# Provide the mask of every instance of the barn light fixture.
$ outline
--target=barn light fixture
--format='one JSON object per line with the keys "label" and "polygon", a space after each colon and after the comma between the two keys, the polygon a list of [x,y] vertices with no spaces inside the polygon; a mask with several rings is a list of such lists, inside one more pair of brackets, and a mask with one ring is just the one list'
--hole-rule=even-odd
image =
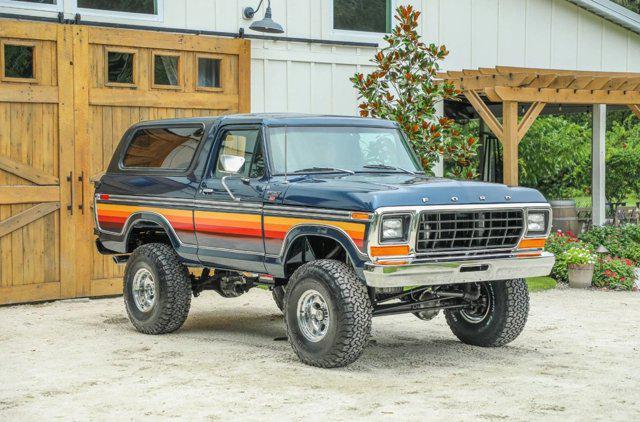
{"label": "barn light fixture", "polygon": [[[270,0],[268,0],[267,7],[263,19],[252,23],[249,28],[255,31],[269,33],[283,33],[284,31],[281,25],[276,22],[272,20],[272,14],[270,4]],[[243,17],[246,19],[253,19],[254,15],[260,8],[264,0],[260,0],[259,4],[255,10],[251,7],[246,7],[243,11]]]}

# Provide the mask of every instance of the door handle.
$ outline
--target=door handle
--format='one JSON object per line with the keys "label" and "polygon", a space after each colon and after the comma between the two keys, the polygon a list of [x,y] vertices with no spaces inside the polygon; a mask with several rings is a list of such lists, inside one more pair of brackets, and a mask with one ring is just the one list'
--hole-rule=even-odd
{"label": "door handle", "polygon": [[201,191],[201,193],[206,194],[210,194],[214,193],[214,189],[210,188],[202,188]]}
{"label": "door handle", "polygon": [[70,186],[70,202],[68,206],[67,204],[67,209],[70,213],[70,215],[73,215],[74,201],[74,186],[73,175],[73,171],[70,171],[70,172],[66,179],[69,182]]}
{"label": "door handle", "polygon": [[82,171],[80,176],[78,178],[79,183],[80,181],[81,195],[81,204],[79,204],[79,208],[82,212],[83,215],[84,213],[85,199],[84,186],[83,181],[84,183],[84,172]]}

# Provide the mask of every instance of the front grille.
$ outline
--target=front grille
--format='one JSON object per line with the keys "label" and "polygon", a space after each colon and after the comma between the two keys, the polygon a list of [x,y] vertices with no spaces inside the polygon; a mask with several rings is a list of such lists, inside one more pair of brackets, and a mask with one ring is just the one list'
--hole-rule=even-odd
{"label": "front grille", "polygon": [[416,249],[420,253],[428,253],[446,251],[488,249],[512,249],[516,247],[523,233],[524,227],[524,215],[522,210],[495,210],[491,211],[470,211],[464,212],[424,211],[420,215]]}

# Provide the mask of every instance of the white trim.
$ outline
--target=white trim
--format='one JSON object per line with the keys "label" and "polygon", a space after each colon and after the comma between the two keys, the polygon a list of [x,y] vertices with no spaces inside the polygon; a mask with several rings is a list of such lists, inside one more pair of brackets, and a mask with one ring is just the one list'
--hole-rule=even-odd
{"label": "white trim", "polygon": [[[78,0],[68,0],[70,4],[72,14],[79,13],[83,18],[86,16],[111,19],[122,19],[143,21],[160,22],[164,22],[164,0],[156,0],[157,14],[154,15],[150,14],[123,12],[95,9],[84,8],[78,7]],[[57,0],[61,2],[65,0]]]}
{"label": "white trim", "polygon": [[26,9],[43,11],[54,12],[59,12],[63,11],[63,6],[64,0],[55,0],[55,4],[47,4],[24,1],[14,0],[0,0],[0,7],[4,7],[22,9]]}
{"label": "white trim", "polygon": [[[342,30],[333,28],[333,0],[322,0],[322,38],[329,40],[342,41],[365,42],[380,43],[385,35],[388,35],[385,33],[381,33],[358,31]],[[390,24],[392,28],[394,24],[393,16],[400,0],[391,0],[391,20]]]}

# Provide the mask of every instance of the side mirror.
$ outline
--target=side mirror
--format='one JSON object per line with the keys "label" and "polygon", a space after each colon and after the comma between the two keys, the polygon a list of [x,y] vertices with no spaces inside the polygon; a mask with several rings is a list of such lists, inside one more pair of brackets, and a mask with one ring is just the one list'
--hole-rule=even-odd
{"label": "side mirror", "polygon": [[222,154],[220,157],[220,162],[223,171],[227,173],[231,173],[235,174],[239,172],[245,162],[245,158],[241,156],[230,155]]}

